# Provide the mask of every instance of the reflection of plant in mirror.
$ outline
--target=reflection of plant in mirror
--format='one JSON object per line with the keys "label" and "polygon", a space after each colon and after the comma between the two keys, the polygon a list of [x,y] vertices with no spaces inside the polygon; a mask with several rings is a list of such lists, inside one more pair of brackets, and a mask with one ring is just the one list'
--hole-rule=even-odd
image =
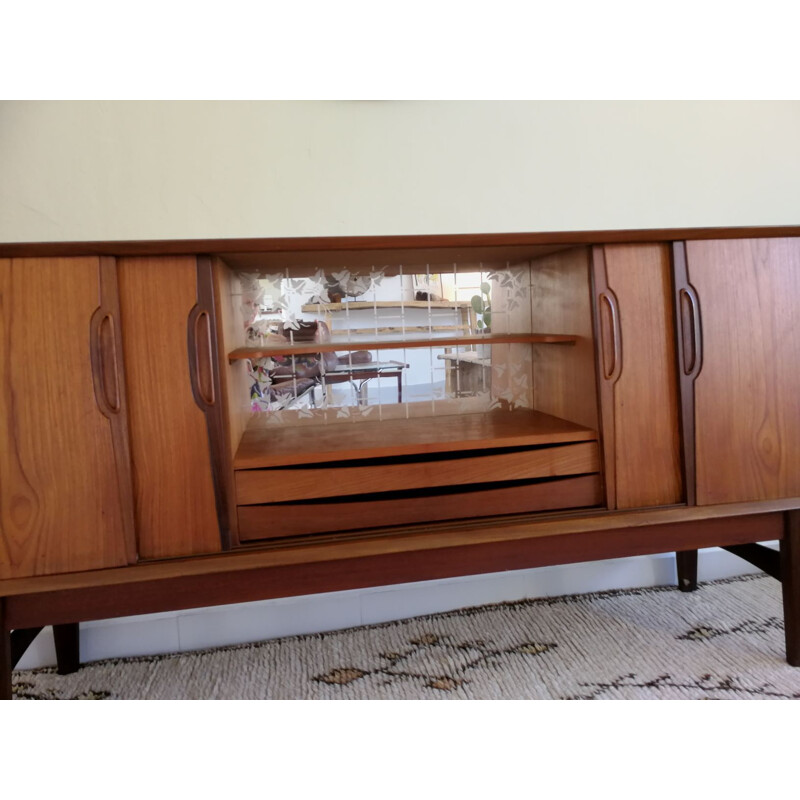
{"label": "reflection of plant in mirror", "polygon": [[480,288],[480,294],[473,295],[471,299],[471,305],[476,315],[477,319],[476,325],[478,330],[487,333],[491,332],[491,288],[490,284],[486,282],[482,282]]}

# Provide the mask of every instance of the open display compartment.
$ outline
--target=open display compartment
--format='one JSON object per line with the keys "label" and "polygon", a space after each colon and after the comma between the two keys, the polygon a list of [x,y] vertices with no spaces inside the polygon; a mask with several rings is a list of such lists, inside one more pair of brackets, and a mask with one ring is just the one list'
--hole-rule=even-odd
{"label": "open display compartment", "polygon": [[457,254],[384,252],[252,255],[214,258],[223,402],[226,413],[232,540],[241,544],[315,534],[360,531],[438,521],[591,507],[603,504],[589,250],[530,247],[529,253],[460,249]]}

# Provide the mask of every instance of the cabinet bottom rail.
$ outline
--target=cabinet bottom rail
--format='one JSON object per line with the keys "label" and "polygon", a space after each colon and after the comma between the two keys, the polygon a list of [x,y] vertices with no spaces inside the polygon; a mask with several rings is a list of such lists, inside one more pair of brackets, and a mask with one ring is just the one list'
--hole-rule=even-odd
{"label": "cabinet bottom rail", "polygon": [[[413,550],[280,565],[253,565],[246,569],[225,569],[222,560],[218,571],[204,574],[180,574],[174,567],[158,579],[149,570],[147,579],[108,584],[89,585],[0,597],[0,697],[10,697],[12,668],[44,624],[57,626],[57,645],[60,639],[59,671],[72,671],[79,666],[77,622],[252,601],[545,566],[669,552],[685,553],[708,547],[721,547],[748,553],[753,542],[781,540],[781,563],[788,663],[800,667],[800,597],[796,588],[800,583],[800,511],[787,511],[657,524],[652,525],[451,546],[424,550]],[[137,567],[125,568],[130,575]]]}

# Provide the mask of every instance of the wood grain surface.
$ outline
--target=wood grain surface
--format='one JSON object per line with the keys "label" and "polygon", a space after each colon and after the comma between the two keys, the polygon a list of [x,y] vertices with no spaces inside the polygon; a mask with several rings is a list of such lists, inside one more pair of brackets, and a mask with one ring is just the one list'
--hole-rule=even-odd
{"label": "wood grain surface", "polygon": [[[407,526],[386,535],[365,533],[357,536],[275,547],[265,546],[237,552],[150,562],[113,569],[31,578],[10,579],[2,583],[2,594],[7,597],[74,590],[84,588],[118,586],[145,581],[154,583],[186,574],[210,579],[221,573],[234,573],[262,567],[292,565],[386,554],[401,554],[477,543],[485,544],[534,538],[571,537],[576,534],[595,533],[600,537],[614,530],[633,530],[636,538],[647,543],[650,531],[655,525],[676,528],[685,524],[717,520],[726,532],[715,544],[783,539],[783,511],[800,509],[800,496],[778,500],[727,504],[716,506],[680,506],[618,511],[592,509],[548,514],[524,515],[511,519],[466,520]],[[737,525],[744,518],[777,520],[777,529],[764,538],[748,538]],[[665,542],[662,552],[705,546],[690,536],[677,536],[674,541]]]}
{"label": "wood grain surface", "polygon": [[[600,318],[600,379],[613,386],[613,409],[603,409],[613,414],[613,439],[605,435],[608,425],[604,423],[604,445],[607,457],[613,459],[616,507],[620,509],[674,504],[683,500],[677,367],[669,249],[666,245],[613,245],[604,247],[607,292],[598,290],[597,301]],[[610,355],[609,347],[615,336],[610,319],[603,314],[603,309],[615,305],[618,319],[616,354]]]}
{"label": "wood grain surface", "polygon": [[519,486],[454,493],[443,493],[433,497],[405,497],[397,499],[328,503],[239,506],[240,540],[245,541],[325,532],[384,527],[471,517],[517,514],[526,512],[588,507],[600,504],[602,497],[600,475],[595,474]]}
{"label": "wood grain surface", "polygon": [[380,464],[352,467],[339,466],[259,470],[240,470],[236,472],[236,494],[238,505],[287,501],[319,497],[329,497],[442,486],[451,486],[496,481],[518,480],[598,472],[600,467],[597,442],[580,443],[493,455],[386,465]]}
{"label": "wood grain surface", "polygon": [[122,330],[129,401],[129,410],[139,552],[142,558],[160,558],[219,551],[221,546],[210,460],[209,440],[205,417],[193,398],[189,370],[187,328],[189,315],[197,300],[196,258],[192,257],[145,258],[121,258],[118,265],[122,314]]}
{"label": "wood grain surface", "polygon": [[221,387],[220,399],[224,434],[223,450],[219,473],[227,497],[228,523],[232,544],[238,543],[238,518],[236,511],[233,465],[233,459],[251,415],[249,395],[250,383],[246,361],[228,362],[226,356],[228,351],[244,342],[245,330],[241,309],[240,286],[236,276],[221,259],[215,257],[212,261],[214,281],[215,307],[218,336],[218,352],[217,356],[220,373]]}
{"label": "wood grain surface", "polygon": [[575,343],[576,337],[572,335],[521,332],[523,333],[512,333],[485,334],[465,336],[446,336],[432,337],[418,334],[394,338],[357,340],[337,339],[326,342],[308,342],[269,346],[243,347],[237,348],[228,353],[228,360],[264,358],[272,356],[310,354],[348,350],[373,350],[460,346],[473,344],[544,343],[558,345],[570,345]]}
{"label": "wood grain surface", "polygon": [[277,466],[428,453],[575,442],[595,440],[598,436],[594,430],[539,412],[521,409],[511,411],[495,410],[490,412],[432,417],[420,417],[413,420],[395,419],[304,427],[272,426],[266,428],[252,427],[245,432],[234,462],[237,470]]}
{"label": "wood grain surface", "polygon": [[603,462],[603,476],[607,508],[617,509],[616,483],[615,384],[619,377],[622,363],[616,355],[615,347],[621,352],[621,343],[619,339],[619,319],[617,298],[609,288],[604,247],[593,247],[592,252],[593,321],[595,336],[595,360],[600,420],[600,443]]}
{"label": "wood grain surface", "polygon": [[[120,566],[133,560],[130,485],[123,482],[127,471],[124,452],[115,453],[115,434],[124,437],[124,401],[114,380],[117,344],[108,340],[114,322],[91,325],[100,306],[113,316],[116,300],[101,297],[100,258],[0,259],[0,477],[0,578],[45,574]],[[100,398],[109,414],[108,402],[115,403],[119,415],[113,424],[97,404]],[[97,362],[102,374],[93,373],[92,354],[105,354],[105,365]],[[103,393],[96,398],[95,386]]]}
{"label": "wood grain surface", "polygon": [[318,313],[359,310],[365,309],[369,310],[391,308],[397,309],[412,308],[435,309],[467,309],[471,307],[471,301],[452,301],[416,300],[396,301],[356,301],[329,303],[310,303],[302,305],[301,310],[305,312],[314,312]]}
{"label": "wood grain surface", "polygon": [[90,586],[6,597],[6,625],[21,627],[112,617],[358,588],[508,570],[656,553],[695,547],[707,547],[781,538],[782,514],[757,514],[737,517],[735,526],[725,519],[707,519],[684,523],[665,522],[646,529],[628,527],[591,530],[569,536],[554,535],[519,539],[499,539],[489,542],[469,541],[450,547],[439,547],[429,538],[421,546],[402,553],[388,551],[358,555],[340,546],[335,560],[313,560],[313,548],[305,544],[290,549],[303,552],[303,561],[278,564],[269,556],[286,555],[286,550],[233,554],[189,562],[191,568],[204,567],[205,573],[192,569],[177,570],[177,564],[161,564],[156,579],[147,580],[147,567],[129,567],[112,586],[99,580],[108,573],[98,573]]}
{"label": "wood grain surface", "polygon": [[687,242],[688,277],[699,298],[702,357],[702,366],[694,384],[697,503],[708,504],[787,497],[800,493],[800,266],[800,239],[772,239],[762,240]]}
{"label": "wood grain surface", "polygon": [[598,403],[596,385],[589,252],[586,248],[577,248],[531,262],[532,323],[534,328],[577,337],[574,348],[557,348],[533,345],[533,360],[534,409],[598,430]]}
{"label": "wood grain surface", "polygon": [[[696,505],[695,403],[694,382],[702,367],[701,335],[699,315],[699,304],[694,287],[689,283],[686,254],[686,242],[672,243],[673,299],[677,337],[676,349],[681,421],[681,449],[685,496],[687,504]],[[678,559],[679,577],[683,562],[690,563],[693,555],[688,553]],[[696,562],[696,551],[693,556]]]}
{"label": "wood grain surface", "polygon": [[[389,533],[344,534],[327,542],[284,544],[257,552],[213,555],[219,545],[205,425],[200,409],[198,425],[181,403],[181,390],[192,400],[188,379],[173,374],[186,368],[186,322],[192,303],[184,265],[195,258],[132,258],[120,268],[121,288],[134,287],[122,320],[136,481],[136,522],[161,520],[163,528],[149,532],[150,558],[210,553],[200,558],[177,558],[171,563],[126,566],[125,525],[115,527],[108,513],[126,514],[119,495],[119,458],[106,413],[118,413],[123,393],[115,377],[115,332],[103,316],[98,319],[94,372],[87,342],[79,359],[70,337],[78,314],[87,333],[93,312],[100,306],[96,257],[93,280],[52,291],[51,262],[85,259],[43,259],[41,275],[26,264],[23,302],[16,302],[13,262],[0,260],[0,310],[4,340],[0,345],[0,423],[15,445],[0,447],[0,570],[6,561],[22,572],[2,573],[3,605],[6,627],[76,619],[240,600],[508,568],[783,537],[782,511],[800,508],[800,427],[797,304],[800,281],[799,241],[772,237],[750,242],[745,236],[775,237],[800,234],[797,228],[671,231],[421,237],[363,237],[199,243],[166,242],[1,245],[17,254],[51,247],[53,254],[84,253],[222,252],[225,243],[248,264],[283,261],[288,253],[299,263],[312,251],[327,251],[332,263],[357,251],[366,263],[392,250],[432,248],[441,256],[458,251],[464,261],[485,248],[497,257],[505,249],[531,258],[567,244],[607,244],[608,285],[617,300],[617,336],[600,341],[602,362],[614,377],[615,504],[678,503],[687,495],[680,490],[656,497],[654,474],[670,468],[672,396],[652,373],[668,361],[669,329],[652,321],[674,315],[656,295],[654,275],[664,276],[664,254],[637,258],[635,269],[609,243],[687,239],[688,276],[700,299],[700,324],[695,326],[703,365],[695,383],[698,507],[523,516],[517,520],[428,521]],[[264,443],[276,433],[269,428],[253,438],[250,467],[275,456]],[[54,325],[51,309],[64,306],[58,319],[59,348],[38,346],[42,328]],[[365,453],[339,433],[330,458],[361,459]],[[652,435],[666,447],[652,465],[639,445]],[[387,444],[397,452],[425,452],[425,446],[396,437]],[[631,363],[629,327],[643,335],[641,360]],[[464,449],[447,433],[431,452]],[[595,447],[596,426],[583,423],[590,436],[568,448]],[[58,509],[58,537],[50,534],[50,507]],[[46,576],[56,563],[78,573]],[[90,402],[72,385],[82,374]],[[180,316],[180,335],[161,335]],[[631,315],[622,282],[640,308]],[[511,432],[500,443],[472,448],[517,445]],[[88,542],[92,564],[75,557]],[[695,357],[686,337],[678,337],[690,362]],[[629,393],[624,383],[631,370],[639,375]],[[600,329],[613,332],[607,307]],[[84,295],[93,285],[94,303],[89,309]],[[41,292],[29,292],[30,280],[41,282]],[[78,510],[82,519],[75,525],[64,525]],[[150,264],[143,279],[134,264]],[[298,464],[315,463],[300,451]],[[232,451],[236,423],[228,430]],[[94,461],[87,470],[84,447]],[[202,526],[211,521],[213,538]],[[627,464],[617,458],[633,452]]]}
{"label": "wood grain surface", "polygon": [[[116,255],[149,256],[203,254],[211,253],[221,255],[232,267],[250,270],[259,265],[270,268],[284,264],[287,257],[293,257],[293,263],[320,265],[320,257],[330,259],[325,263],[352,266],[376,263],[376,257],[382,265],[396,259],[400,263],[434,263],[450,264],[471,259],[478,261],[520,261],[543,255],[563,247],[609,243],[645,243],[660,241],[800,236],[800,225],[597,230],[494,233],[355,236],[135,240],[60,242],[0,243],[0,257]],[[355,259],[365,251],[377,251],[359,262]],[[246,253],[250,258],[236,259]]]}

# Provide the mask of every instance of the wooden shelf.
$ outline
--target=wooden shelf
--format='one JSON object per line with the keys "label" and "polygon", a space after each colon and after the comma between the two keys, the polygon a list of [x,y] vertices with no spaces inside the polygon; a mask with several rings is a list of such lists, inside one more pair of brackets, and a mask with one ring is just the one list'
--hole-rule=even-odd
{"label": "wooden shelf", "polygon": [[253,428],[246,430],[234,459],[234,468],[240,470],[403,455],[593,441],[597,439],[596,431],[538,411],[519,409],[511,411],[497,410],[486,413],[371,421],[313,426]]}
{"label": "wooden shelf", "polygon": [[276,344],[237,348],[228,354],[229,361],[262,358],[281,355],[297,355],[339,351],[396,349],[434,347],[451,347],[481,344],[534,343],[565,344],[574,344],[579,337],[570,335],[529,333],[510,333],[506,334],[479,334],[468,336],[451,336],[431,337],[428,333],[417,336],[407,335],[402,338],[333,340],[326,342],[306,342],[291,344]]}
{"label": "wooden shelf", "polygon": [[331,303],[305,304],[301,307],[303,312],[334,312],[350,310],[392,308],[408,308],[455,309],[468,308],[472,305],[470,301],[419,301],[415,300],[402,302],[396,301],[358,301]]}

